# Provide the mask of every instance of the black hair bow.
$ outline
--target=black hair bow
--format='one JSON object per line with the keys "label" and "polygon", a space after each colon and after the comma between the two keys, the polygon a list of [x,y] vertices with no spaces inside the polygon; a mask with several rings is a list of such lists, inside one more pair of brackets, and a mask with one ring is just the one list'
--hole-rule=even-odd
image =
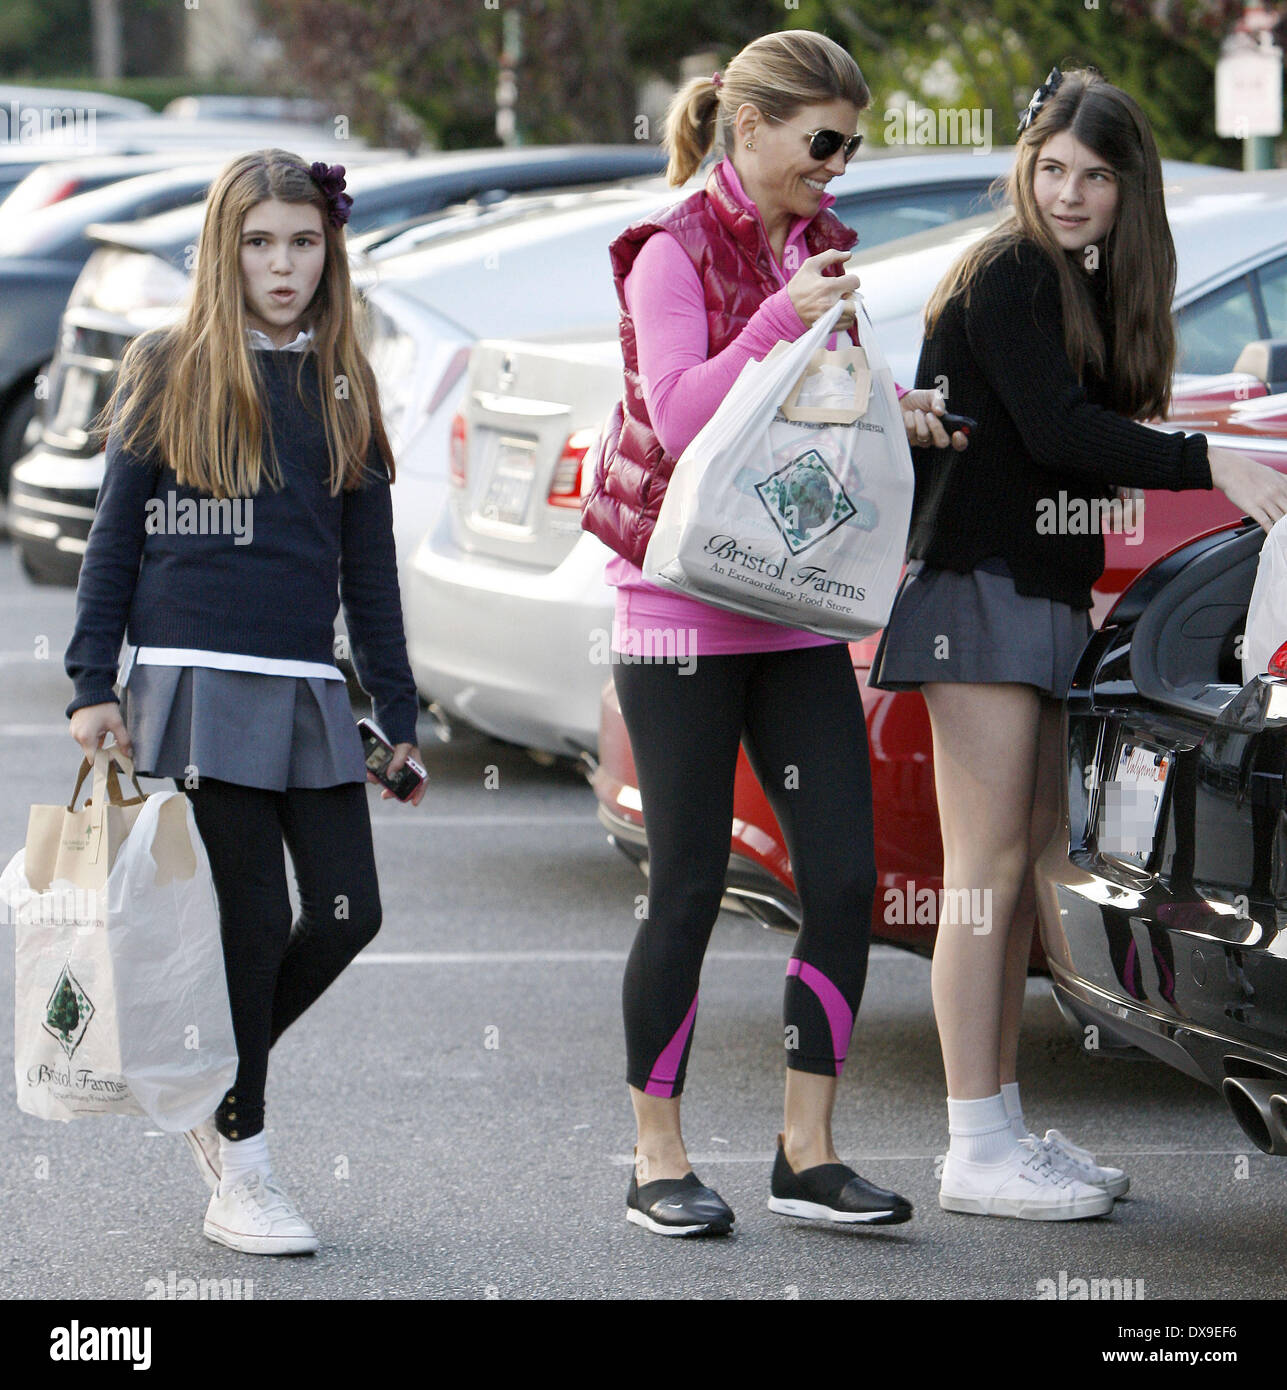
{"label": "black hair bow", "polygon": [[1063,75],[1056,65],[1051,70],[1044,83],[1037,88],[1019,121],[1018,132],[1023,133],[1038,115],[1047,99],[1056,93],[1063,79]]}

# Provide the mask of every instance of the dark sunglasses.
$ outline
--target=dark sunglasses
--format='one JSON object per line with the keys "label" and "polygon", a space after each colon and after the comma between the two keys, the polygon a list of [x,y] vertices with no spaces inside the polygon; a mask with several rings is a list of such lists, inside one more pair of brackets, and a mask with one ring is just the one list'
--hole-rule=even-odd
{"label": "dark sunglasses", "polygon": [[838,131],[827,129],[820,129],[808,132],[802,131],[779,118],[768,117],[808,137],[810,155],[814,160],[822,162],[830,158],[843,147],[845,163],[850,162],[864,141],[864,134],[858,133],[847,137]]}

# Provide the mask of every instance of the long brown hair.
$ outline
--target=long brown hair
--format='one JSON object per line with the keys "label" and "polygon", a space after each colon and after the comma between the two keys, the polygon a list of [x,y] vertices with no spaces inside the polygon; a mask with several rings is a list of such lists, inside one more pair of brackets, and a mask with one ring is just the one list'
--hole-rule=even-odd
{"label": "long brown hair", "polygon": [[[255,350],[249,348],[240,254],[242,228],[250,209],[269,199],[314,205],[321,214],[325,249],[324,270],[304,319],[313,330],[332,495],[361,483],[372,435],[392,479],[395,468],[380,409],[376,382],[359,340],[343,230],[328,222],[326,197],[300,157],[276,148],[240,155],[222,170],[209,190],[191,298],[185,316],[172,327],[143,334],[132,342],[123,359],[117,385],[97,424],[102,433],[118,411],[123,444],[138,454],[154,453],[175,470],[179,483],[224,497],[254,494],[265,477],[275,489],[281,486],[280,470],[263,415]],[[302,400],[306,353],[300,353],[295,387]]]}
{"label": "long brown hair", "polygon": [[752,41],[725,65],[718,88],[709,76],[691,79],[673,98],[667,110],[662,144],[669,157],[666,176],[673,187],[686,183],[718,140],[722,150],[733,148],[733,120],[740,105],[750,102],[766,117],[787,121],[802,107],[845,99],[860,111],[870,106],[871,94],[855,61],[845,49],[822,34],[804,29],[770,33]]}
{"label": "long brown hair", "polygon": [[[926,336],[931,336],[945,306],[960,294],[967,309],[972,286],[982,270],[1026,240],[1039,245],[1058,273],[1067,356],[1080,378],[1088,366],[1107,381],[1116,411],[1136,420],[1165,414],[1169,406],[1177,343],[1170,309],[1176,282],[1176,257],[1164,203],[1160,160],[1147,120],[1133,99],[1091,69],[1069,71],[1022,135],[1007,187],[1012,214],[959,259],[933,293],[926,308]],[[1089,276],[1076,262],[1085,254],[1064,252],[1048,230],[1034,199],[1034,175],[1042,147],[1050,137],[1065,130],[1116,171],[1119,190],[1117,211],[1095,274],[1107,275],[1107,301],[1113,324],[1112,362],[1107,364],[1104,338],[1093,304]]]}

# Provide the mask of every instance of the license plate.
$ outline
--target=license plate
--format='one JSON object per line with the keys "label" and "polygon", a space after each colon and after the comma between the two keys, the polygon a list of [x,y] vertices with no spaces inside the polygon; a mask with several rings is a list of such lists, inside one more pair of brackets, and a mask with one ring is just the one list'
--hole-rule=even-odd
{"label": "license plate", "polygon": [[1143,866],[1151,857],[1161,812],[1163,796],[1173,760],[1171,752],[1129,739],[1119,746],[1113,778],[1104,787],[1101,802],[1099,845],[1101,851]]}
{"label": "license plate", "polygon": [[528,513],[535,472],[535,441],[502,438],[498,442],[495,465],[483,500],[478,509],[479,517],[502,524],[518,526],[524,523]]}
{"label": "license plate", "polygon": [[53,428],[56,433],[64,433],[69,429],[86,430],[90,424],[98,379],[98,375],[80,367],[70,367],[66,372],[63,379],[55,422]]}

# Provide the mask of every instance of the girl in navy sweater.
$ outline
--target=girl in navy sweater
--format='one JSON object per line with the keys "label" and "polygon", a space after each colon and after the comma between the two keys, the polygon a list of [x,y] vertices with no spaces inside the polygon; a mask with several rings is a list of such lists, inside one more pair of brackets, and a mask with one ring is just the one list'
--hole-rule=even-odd
{"label": "girl in navy sweater", "polygon": [[[76,692],[68,708],[72,735],[89,756],[109,732],[145,775],[172,777],[191,800],[216,887],[239,1066],[234,1085],[210,1120],[185,1136],[211,1194],[203,1230],[210,1239],[252,1254],[316,1251],[317,1237],[273,1176],[263,1128],[268,1050],[374,936],[382,918],[364,782],[370,780],[342,674],[334,664],[333,625],[342,601],[358,675],[396,752],[391,773],[416,756],[417,694],[406,656],[389,505],[393,467],[373,374],[358,342],[343,230],[351,206],[340,166],[312,165],[278,149],[240,156],[223,170],[209,192],[191,307],[176,326],[141,336],[127,353],[111,404],[105,476],[78,583],[76,628],[65,658]],[[282,845],[290,851],[302,909],[293,923]],[[130,644],[114,691],[122,637]]]}

